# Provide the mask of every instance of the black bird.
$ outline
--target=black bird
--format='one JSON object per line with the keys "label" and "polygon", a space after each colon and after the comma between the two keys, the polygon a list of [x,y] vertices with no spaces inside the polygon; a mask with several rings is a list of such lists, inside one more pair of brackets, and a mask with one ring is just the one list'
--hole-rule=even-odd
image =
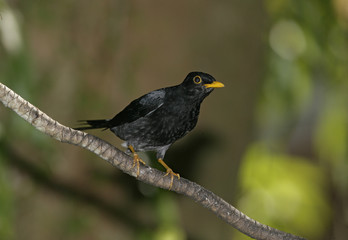
{"label": "black bird", "polygon": [[142,151],[156,151],[159,163],[166,168],[167,174],[171,174],[171,189],[173,181],[173,176],[180,178],[179,174],[173,172],[171,168],[167,166],[163,159],[168,148],[176,141],[184,136],[196,126],[202,101],[216,88],[224,87],[224,85],[214,79],[211,75],[201,72],[190,72],[181,84],[175,86],[159,89],[146,94],[133,101],[114,117],[112,119],[94,120],[87,120],[81,121],[85,126],[74,128],[77,130],[96,129],[100,128],[109,129],[117,136],[126,142],[122,145],[128,148],[127,153],[133,153],[134,159],[133,168],[137,163],[137,177],[139,174],[139,162],[145,164],[138,156],[135,152]]}

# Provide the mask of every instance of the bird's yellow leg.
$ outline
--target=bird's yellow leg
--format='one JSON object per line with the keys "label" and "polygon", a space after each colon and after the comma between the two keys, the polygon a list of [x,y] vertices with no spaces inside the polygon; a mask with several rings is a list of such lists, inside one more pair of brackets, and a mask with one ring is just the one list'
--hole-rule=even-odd
{"label": "bird's yellow leg", "polygon": [[132,168],[136,167],[134,166],[137,165],[137,177],[139,176],[140,172],[140,162],[145,165],[146,165],[145,163],[139,156],[135,151],[133,147],[134,146],[129,145],[128,147],[133,154],[133,164]]}
{"label": "bird's yellow leg", "polygon": [[178,179],[180,179],[180,175],[178,173],[174,173],[170,167],[160,158],[159,157],[158,161],[166,170],[167,173],[164,176],[164,177],[170,174],[171,178],[171,181],[169,189],[169,191],[172,187],[174,176],[178,177]]}

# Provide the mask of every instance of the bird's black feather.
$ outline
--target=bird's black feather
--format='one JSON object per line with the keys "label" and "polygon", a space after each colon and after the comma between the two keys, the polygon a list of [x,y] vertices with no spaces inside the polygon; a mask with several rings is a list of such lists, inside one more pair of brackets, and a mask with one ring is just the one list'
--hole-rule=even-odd
{"label": "bird's black feather", "polygon": [[163,158],[170,145],[185,135],[194,128],[197,122],[201,103],[212,91],[216,87],[223,87],[223,84],[216,81],[211,75],[200,72],[190,72],[181,84],[171,87],[164,88],[153,91],[133,101],[120,112],[111,119],[91,120],[81,121],[85,125],[75,129],[80,130],[93,129],[100,128],[109,129],[120,138],[125,140],[125,146],[132,146],[135,151],[157,151],[157,158]]}
{"label": "bird's black feather", "polygon": [[110,122],[110,121],[105,119],[101,119],[99,120],[81,120],[79,121],[81,125],[85,125],[80,127],[74,128],[76,130],[83,130],[94,129],[98,129],[102,128],[107,129],[111,127]]}
{"label": "bird's black feather", "polygon": [[109,121],[110,125],[114,127],[117,126],[127,123],[130,123],[142,117],[143,117],[152,112],[158,108],[163,104],[165,95],[165,90],[163,89],[159,89],[146,94],[139,98],[133,101],[127,106],[119,113],[113,118]]}

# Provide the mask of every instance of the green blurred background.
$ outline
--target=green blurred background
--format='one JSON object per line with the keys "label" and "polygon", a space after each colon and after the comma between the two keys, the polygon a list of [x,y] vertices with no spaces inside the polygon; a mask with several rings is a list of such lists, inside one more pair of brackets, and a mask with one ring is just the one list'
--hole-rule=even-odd
{"label": "green blurred background", "polygon": [[[61,123],[73,127],[78,119],[110,118],[136,97],[155,89],[180,83],[188,72],[195,70],[208,72],[225,84],[225,88],[216,90],[203,102],[199,123],[194,131],[171,147],[166,156],[166,161],[175,172],[208,188],[253,218],[265,224],[311,239],[347,239],[348,229],[348,0],[287,0],[155,1],[127,0],[77,1],[0,0],[0,81]],[[15,239],[39,240],[48,239],[138,239],[145,240],[248,239],[207,210],[185,197],[140,183],[85,150],[58,142],[40,133],[8,109],[0,106],[0,239],[8,240]],[[118,146],[122,142],[109,132],[96,131],[92,133]],[[163,170],[153,159],[153,155],[142,154],[143,158],[151,165]]]}

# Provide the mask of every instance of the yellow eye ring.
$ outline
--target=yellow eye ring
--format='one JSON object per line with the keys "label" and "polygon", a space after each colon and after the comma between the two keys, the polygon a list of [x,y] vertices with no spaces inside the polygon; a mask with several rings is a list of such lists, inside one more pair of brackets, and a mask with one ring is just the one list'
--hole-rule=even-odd
{"label": "yellow eye ring", "polygon": [[202,81],[201,77],[198,75],[193,78],[193,82],[196,84],[200,84]]}

